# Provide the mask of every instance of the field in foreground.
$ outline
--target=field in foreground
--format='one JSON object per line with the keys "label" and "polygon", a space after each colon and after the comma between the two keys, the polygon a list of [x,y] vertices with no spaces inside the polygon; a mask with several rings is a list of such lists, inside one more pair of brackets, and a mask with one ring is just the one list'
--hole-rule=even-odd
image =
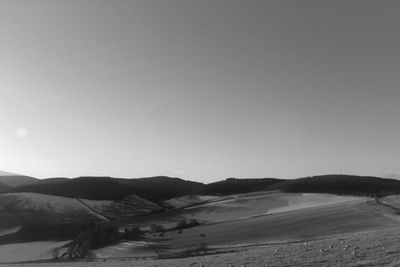
{"label": "field in foreground", "polygon": [[[147,240],[157,247],[157,253],[163,255],[188,249],[193,249],[203,246],[214,249],[241,245],[308,240],[312,240],[325,237],[330,235],[352,233],[361,231],[385,229],[398,226],[399,222],[386,216],[387,211],[383,210],[373,202],[371,198],[337,196],[325,194],[308,194],[267,193],[263,194],[242,195],[236,198],[232,197],[222,200],[213,200],[209,203],[181,210],[173,215],[177,217],[184,216],[206,221],[206,224],[180,231],[170,231],[161,236],[157,234],[147,236]],[[164,215],[159,219],[167,221],[169,217]],[[110,248],[113,252],[108,255],[112,255],[116,249]],[[130,249],[122,245],[122,249]]]}
{"label": "field in foreground", "polygon": [[368,231],[349,234],[342,234],[319,240],[305,242],[272,244],[263,246],[253,247],[238,248],[233,252],[220,254],[177,259],[169,259],[157,260],[109,259],[105,261],[60,263],[15,264],[14,267],[20,267],[24,266],[37,267],[41,266],[46,267],[58,266],[63,267],[73,267],[77,266],[84,267],[124,267],[130,266],[145,267],[156,266],[160,267],[187,266],[200,266],[201,262],[205,267],[218,266],[244,266],[248,267],[259,266],[400,266],[400,227],[390,228],[391,229]]}
{"label": "field in foreground", "polygon": [[17,243],[2,245],[0,252],[0,258],[2,262],[28,261],[37,260],[53,259],[52,250],[64,245],[71,241],[58,241],[60,242],[52,241],[41,241],[39,242],[35,242]]}
{"label": "field in foreground", "polygon": [[[203,219],[204,224],[181,231],[168,231],[163,234],[148,234],[145,241],[124,241],[92,252],[91,256],[98,258],[93,262],[54,263],[47,266],[188,266],[194,263],[204,262],[205,266],[242,266],[272,266],[293,265],[308,266],[312,265],[323,266],[345,266],[354,264],[375,266],[378,262],[388,264],[397,261],[400,254],[400,237],[396,239],[395,233],[400,236],[399,215],[389,208],[378,204],[371,198],[338,196],[326,194],[310,194],[271,192],[260,192],[256,193],[234,195],[226,197],[209,199],[205,202],[169,212],[140,217],[140,224],[154,222],[168,222],[182,217]],[[181,259],[160,260],[155,258],[180,255],[188,249],[198,249],[200,246],[202,251],[197,251],[196,257]],[[197,256],[205,252],[213,255]],[[34,266],[46,266],[43,262]],[[138,259],[146,256],[147,260]]]}

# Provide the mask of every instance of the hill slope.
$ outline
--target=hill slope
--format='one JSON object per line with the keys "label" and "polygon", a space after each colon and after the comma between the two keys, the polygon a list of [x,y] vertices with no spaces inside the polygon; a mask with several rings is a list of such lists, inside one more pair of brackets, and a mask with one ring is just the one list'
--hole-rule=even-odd
{"label": "hill slope", "polygon": [[118,179],[118,182],[124,185],[129,187],[134,193],[142,197],[158,201],[164,200],[183,195],[192,193],[204,187],[204,184],[196,182],[184,180],[179,178],[175,178],[163,176],[158,176],[154,177],[132,179]]}
{"label": "hill slope", "polygon": [[268,190],[281,190],[287,192],[298,192],[321,193],[341,194],[358,195],[370,195],[381,194],[385,195],[391,193],[400,193],[400,182],[399,180],[365,176],[343,175],[324,175],[320,176],[308,177],[291,180],[285,180],[267,187],[265,188]]}
{"label": "hill slope", "polygon": [[0,171],[0,183],[1,183],[10,187],[15,187],[25,185],[38,183],[41,180],[28,176],[20,175],[2,171]]}
{"label": "hill slope", "polygon": [[13,193],[11,194],[0,194],[0,228],[9,228],[23,225],[29,222],[46,222],[48,223],[83,222],[88,219],[98,218],[98,215],[85,206],[76,199],[33,193]]}
{"label": "hill slope", "polygon": [[8,188],[0,183],[0,190],[11,192],[30,192],[69,197],[90,199],[95,200],[119,200],[129,195],[134,194],[150,201],[160,203],[163,201],[173,198],[191,194],[200,195],[225,195],[264,191],[280,190],[286,192],[323,193],[357,195],[386,195],[390,193],[400,193],[400,180],[373,177],[346,175],[324,175],[322,176],[309,177],[290,180],[286,180],[271,178],[247,179],[241,179],[231,178],[214,183],[206,184],[163,176],[145,178],[127,179],[104,177],[81,177],[73,179],[50,179],[37,183]]}
{"label": "hill slope", "polygon": [[95,200],[119,200],[129,195],[134,194],[151,201],[159,201],[183,195],[194,191],[203,186],[203,184],[184,180],[177,178],[163,177],[156,177],[133,179],[124,179],[105,177],[83,177],[67,180],[60,180],[56,182],[44,182],[36,184],[20,186],[20,187],[11,188],[8,192],[31,192],[68,197],[83,198]]}
{"label": "hill slope", "polygon": [[198,194],[209,195],[225,195],[241,193],[245,193],[263,190],[266,187],[282,181],[284,181],[280,179],[270,178],[253,178],[241,179],[233,178],[229,178],[225,180],[213,183],[207,184],[197,192]]}
{"label": "hill slope", "polygon": [[59,196],[77,198],[83,198],[97,200],[117,200],[129,195],[129,190],[114,179],[107,177],[82,177],[73,179],[56,183],[40,183],[12,188],[8,191],[13,193],[22,192],[28,192]]}
{"label": "hill slope", "polygon": [[43,223],[81,223],[91,219],[109,220],[115,217],[131,216],[145,214],[161,210],[160,206],[134,195],[127,196],[124,199],[115,201],[111,200],[95,200],[81,199],[34,193],[9,193],[7,194],[0,194],[0,229],[4,229],[23,225],[30,222]]}
{"label": "hill slope", "polygon": [[10,187],[2,183],[0,183],[0,193],[4,192],[8,190],[9,190]]}

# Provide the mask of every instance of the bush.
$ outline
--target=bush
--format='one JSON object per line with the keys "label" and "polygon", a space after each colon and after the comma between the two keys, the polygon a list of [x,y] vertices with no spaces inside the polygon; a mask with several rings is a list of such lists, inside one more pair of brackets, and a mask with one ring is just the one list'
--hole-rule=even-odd
{"label": "bush", "polygon": [[181,220],[177,223],[177,224],[175,228],[176,230],[181,229],[183,229],[193,227],[199,225],[199,222],[195,219],[183,219]]}
{"label": "bush", "polygon": [[151,232],[153,233],[160,232],[164,232],[165,230],[165,229],[162,225],[156,224],[152,224],[151,227]]}

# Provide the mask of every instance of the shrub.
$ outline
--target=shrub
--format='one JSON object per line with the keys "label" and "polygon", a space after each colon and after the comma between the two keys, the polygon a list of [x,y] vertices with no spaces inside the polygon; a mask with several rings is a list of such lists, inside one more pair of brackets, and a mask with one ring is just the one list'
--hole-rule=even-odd
{"label": "shrub", "polygon": [[195,219],[183,219],[179,221],[176,226],[175,229],[183,229],[193,227],[199,225],[199,222]]}

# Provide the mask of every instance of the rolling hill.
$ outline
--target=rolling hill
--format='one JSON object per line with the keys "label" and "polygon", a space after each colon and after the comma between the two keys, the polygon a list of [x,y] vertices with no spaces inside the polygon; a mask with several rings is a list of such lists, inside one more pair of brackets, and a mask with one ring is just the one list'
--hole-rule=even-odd
{"label": "rolling hill", "polygon": [[35,193],[9,193],[7,194],[0,194],[0,229],[6,229],[21,226],[31,222],[42,223],[82,223],[92,219],[103,220],[109,220],[115,217],[134,216],[159,211],[163,209],[158,205],[134,195],[128,196],[120,200],[92,200],[81,198],[75,198]]}
{"label": "rolling hill", "polygon": [[129,195],[134,194],[146,199],[157,202],[186,194],[197,190],[203,186],[203,184],[190,181],[186,181],[178,178],[173,178],[161,176],[159,177],[154,177],[134,179],[127,179],[104,177],[81,177],[73,179],[69,179],[49,180],[52,182],[45,182],[17,187],[9,189],[8,192],[30,192],[68,197],[83,198],[94,200],[120,200]]}
{"label": "rolling hill", "polygon": [[116,200],[121,199],[130,194],[127,187],[108,177],[80,177],[66,181],[62,181],[54,183],[41,183],[28,185],[12,188],[8,191],[13,193],[22,192],[28,192],[59,196],[75,198],[83,198],[95,200]]}
{"label": "rolling hill", "polygon": [[267,190],[281,190],[286,192],[321,193],[341,194],[352,195],[383,195],[400,193],[400,181],[395,179],[389,179],[367,176],[343,175],[324,175],[320,176],[308,177],[290,180],[285,180],[274,184],[265,188]]}
{"label": "rolling hill", "polygon": [[134,193],[142,197],[147,198],[151,200],[159,201],[164,200],[183,195],[188,194],[195,192],[200,189],[203,188],[204,184],[196,182],[184,180],[183,179],[164,176],[157,176],[155,177],[142,178],[132,179],[117,179],[117,181],[125,186],[129,187]]}
{"label": "rolling hill", "polygon": [[232,194],[245,193],[262,190],[266,187],[285,180],[280,179],[270,178],[249,178],[241,179],[233,178],[229,178],[225,180],[213,183],[207,184],[204,187],[197,191],[198,194],[207,195],[227,195]]}
{"label": "rolling hill", "polygon": [[1,183],[10,187],[15,187],[25,185],[34,184],[39,182],[41,180],[28,176],[20,175],[2,171],[0,171],[0,183]]}
{"label": "rolling hill", "polygon": [[7,191],[11,188],[10,187],[2,183],[0,183],[0,193],[3,192]]}
{"label": "rolling hill", "polygon": [[105,177],[79,177],[74,179],[60,178],[56,178],[41,180],[33,179],[28,181],[41,181],[19,186],[9,186],[0,181],[0,189],[4,192],[29,192],[77,198],[84,198],[94,200],[120,200],[129,195],[134,194],[150,201],[160,203],[166,200],[186,195],[208,195],[221,196],[225,195],[246,193],[260,191],[271,191],[278,190],[286,192],[323,193],[354,195],[386,195],[390,193],[400,193],[400,181],[395,179],[387,179],[376,177],[359,176],[349,175],[323,175],[318,176],[287,180],[271,178],[249,178],[245,179],[229,178],[225,180],[207,184],[184,180],[179,178],[173,178],[164,176],[160,176],[144,178],[128,179]]}

